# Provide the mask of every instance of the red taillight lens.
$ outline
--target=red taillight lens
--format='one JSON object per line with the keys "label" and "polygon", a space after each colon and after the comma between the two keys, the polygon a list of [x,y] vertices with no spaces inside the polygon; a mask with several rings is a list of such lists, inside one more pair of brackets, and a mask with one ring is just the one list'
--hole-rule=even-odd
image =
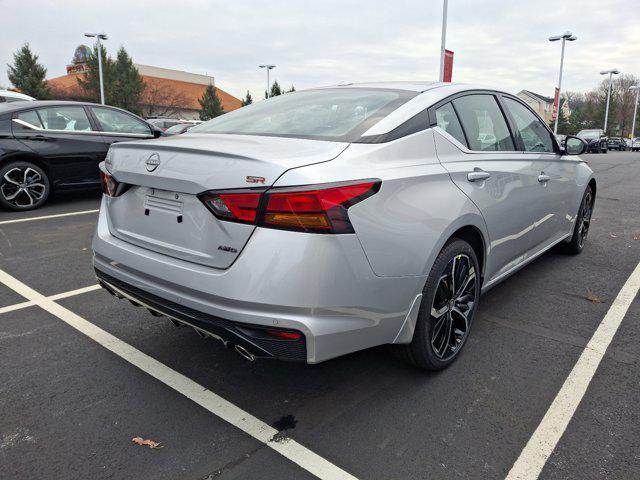
{"label": "red taillight lens", "polygon": [[378,180],[368,180],[355,183],[332,184],[298,187],[276,188],[267,191],[261,190],[249,190],[205,193],[198,197],[204,204],[218,219],[253,224],[265,227],[316,233],[354,233],[347,212],[349,207],[376,193],[382,183]]}
{"label": "red taillight lens", "polygon": [[267,335],[277,338],[287,340],[298,340],[303,337],[301,333],[285,331],[275,330],[267,330]]}
{"label": "red taillight lens", "polygon": [[116,181],[114,177],[106,173],[101,171],[100,173],[101,177],[101,181],[103,193],[111,197],[117,196],[118,192],[119,182]]}
{"label": "red taillight lens", "polygon": [[200,197],[201,200],[217,218],[245,223],[255,223],[258,208],[262,192],[230,192],[226,193],[219,193],[205,194]]}
{"label": "red taillight lens", "polygon": [[318,188],[319,186],[276,189],[266,192],[264,211],[257,224],[267,227],[318,233],[353,233],[353,228],[349,220],[347,212],[349,207],[376,193],[379,189],[380,181],[369,181],[362,183],[337,185],[326,188]]}

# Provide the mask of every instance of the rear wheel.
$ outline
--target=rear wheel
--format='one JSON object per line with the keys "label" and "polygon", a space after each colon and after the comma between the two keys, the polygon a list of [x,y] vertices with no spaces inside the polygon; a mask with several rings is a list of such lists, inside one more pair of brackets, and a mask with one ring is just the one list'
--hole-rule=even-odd
{"label": "rear wheel", "polygon": [[434,263],[424,288],[422,300],[413,338],[410,344],[400,346],[402,355],[409,362],[419,367],[429,370],[438,370],[446,367],[456,359],[467,339],[478,304],[480,289],[480,279],[478,262],[474,250],[467,242],[453,238],[442,250]]}
{"label": "rear wheel", "polygon": [[578,254],[582,252],[590,226],[591,217],[593,209],[595,197],[592,187],[588,186],[584,193],[574,228],[573,236],[570,241],[566,246],[566,251],[571,254]]}
{"label": "rear wheel", "polygon": [[13,210],[29,210],[37,208],[44,204],[48,197],[50,192],[50,184],[47,176],[41,168],[31,162],[21,161],[10,163],[0,169],[0,206]]}

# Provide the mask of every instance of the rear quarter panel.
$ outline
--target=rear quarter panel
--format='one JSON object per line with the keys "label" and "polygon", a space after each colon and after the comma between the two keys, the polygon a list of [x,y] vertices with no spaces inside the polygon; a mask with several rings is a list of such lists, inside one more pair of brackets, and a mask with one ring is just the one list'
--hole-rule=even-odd
{"label": "rear quarter panel", "polygon": [[382,277],[426,276],[443,245],[458,228],[473,224],[486,238],[486,226],[477,208],[452,182],[448,173],[441,165],[436,157],[432,130],[430,129],[387,143],[373,144],[352,144],[336,159],[330,162],[290,170],[279,179],[276,185],[297,185],[374,178],[382,179],[382,186],[377,194],[349,208],[349,216],[366,255],[375,274]]}

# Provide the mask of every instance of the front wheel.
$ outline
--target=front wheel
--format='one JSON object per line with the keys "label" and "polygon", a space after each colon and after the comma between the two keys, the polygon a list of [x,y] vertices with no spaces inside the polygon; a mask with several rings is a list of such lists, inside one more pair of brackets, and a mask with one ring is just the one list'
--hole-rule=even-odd
{"label": "front wheel", "polygon": [[50,192],[50,184],[46,173],[39,167],[31,162],[23,161],[19,161],[10,163],[0,169],[0,205],[6,209],[23,211],[37,208],[44,204],[48,197]]}
{"label": "front wheel", "polygon": [[400,346],[403,357],[412,364],[427,370],[440,370],[451,364],[458,356],[467,339],[478,305],[480,290],[480,277],[478,261],[473,248],[465,241],[458,239],[452,239],[445,246],[436,259],[425,284],[419,313],[411,344]]}

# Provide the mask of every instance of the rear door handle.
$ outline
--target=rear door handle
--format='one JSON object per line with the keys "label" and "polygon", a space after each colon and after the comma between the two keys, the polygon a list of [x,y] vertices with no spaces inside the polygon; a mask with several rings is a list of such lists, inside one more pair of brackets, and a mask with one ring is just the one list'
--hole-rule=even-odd
{"label": "rear door handle", "polygon": [[474,171],[470,172],[467,174],[467,178],[469,182],[473,182],[483,180],[485,180],[491,177],[491,173],[484,171],[480,169],[474,169]]}
{"label": "rear door handle", "polygon": [[41,141],[48,141],[48,137],[44,136],[46,135],[40,135],[41,134],[37,135],[29,136],[27,138],[28,140]]}
{"label": "rear door handle", "polygon": [[538,181],[542,183],[546,182],[550,180],[550,176],[543,173],[541,173],[538,177]]}

